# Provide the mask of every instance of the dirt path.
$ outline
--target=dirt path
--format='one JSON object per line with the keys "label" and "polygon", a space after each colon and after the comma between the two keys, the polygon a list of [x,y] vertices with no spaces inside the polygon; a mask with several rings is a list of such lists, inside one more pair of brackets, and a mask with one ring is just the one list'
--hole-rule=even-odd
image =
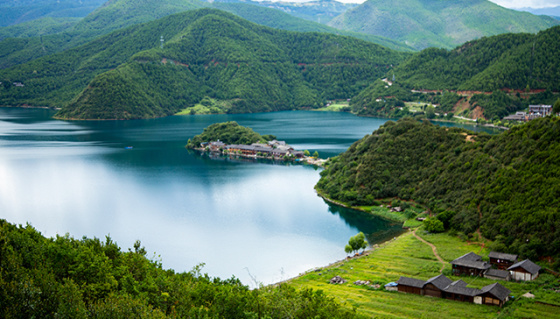
{"label": "dirt path", "polygon": [[439,271],[441,274],[445,266],[445,261],[439,256],[437,252],[437,248],[432,244],[423,239],[419,236],[416,233],[416,229],[413,230],[413,235],[419,240],[428,245],[432,248],[433,253],[438,260],[442,265],[441,269]]}

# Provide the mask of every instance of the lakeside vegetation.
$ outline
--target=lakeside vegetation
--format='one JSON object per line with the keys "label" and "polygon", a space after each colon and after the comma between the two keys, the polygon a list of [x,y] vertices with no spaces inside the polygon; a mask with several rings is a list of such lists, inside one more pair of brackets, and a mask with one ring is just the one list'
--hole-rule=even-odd
{"label": "lakeside vegetation", "polygon": [[276,136],[272,135],[261,135],[252,130],[251,128],[242,126],[233,120],[229,122],[219,123],[213,124],[205,128],[201,134],[195,136],[189,140],[186,146],[188,148],[200,148],[201,143],[205,142],[220,141],[226,144],[236,144],[249,145],[255,143],[264,143],[276,139]]}
{"label": "lakeside vegetation", "polygon": [[413,200],[426,207],[450,228],[468,235],[480,231],[484,236],[493,240],[496,250],[515,253],[534,260],[544,256],[554,256],[556,270],[560,267],[558,243],[560,218],[558,214],[559,200],[554,194],[559,193],[560,163],[557,159],[560,153],[559,118],[547,117],[532,121],[495,136],[474,133],[461,129],[439,127],[426,121],[420,122],[410,118],[401,119],[397,122],[388,122],[370,135],[355,143],[346,152],[328,161],[316,188],[332,199],[354,206],[369,206],[381,198],[399,198],[405,200]]}
{"label": "lakeside vegetation", "polygon": [[354,318],[358,317],[353,310],[342,307],[323,292],[309,289],[296,289],[288,285],[281,285],[277,287],[263,287],[251,290],[234,277],[225,280],[214,278],[202,273],[202,265],[195,266],[191,272],[177,273],[172,270],[165,270],[156,258],[149,259],[139,240],[134,244],[134,248],[124,252],[108,235],[105,240],[85,238],[75,239],[69,235],[47,238],[29,225],[17,227],[0,218],[0,317],[5,318],[228,318]]}

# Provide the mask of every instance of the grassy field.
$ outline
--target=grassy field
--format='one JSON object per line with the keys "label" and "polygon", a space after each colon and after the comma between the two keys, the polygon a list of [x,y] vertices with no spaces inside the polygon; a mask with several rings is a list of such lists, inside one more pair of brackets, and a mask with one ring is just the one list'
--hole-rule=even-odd
{"label": "grassy field", "polygon": [[338,112],[345,111],[349,109],[349,102],[347,101],[333,101],[329,106],[321,107],[323,108],[314,109],[314,111],[319,111]]}
{"label": "grassy field", "polygon": [[[393,318],[545,318],[559,317],[560,308],[534,302],[539,301],[560,305],[560,294],[546,288],[558,287],[558,279],[551,275],[543,274],[536,281],[529,283],[499,282],[511,290],[516,301],[510,302],[503,308],[493,306],[481,305],[401,293],[385,291],[383,287],[386,283],[398,280],[401,275],[425,280],[437,275],[441,265],[434,256],[430,247],[413,236],[411,231],[395,239],[376,247],[365,256],[344,261],[331,266],[308,273],[290,281],[296,287],[320,289],[346,306],[356,308],[359,313],[370,317]],[[427,234],[420,229],[417,234],[437,247],[438,254],[447,262],[471,251],[487,257],[488,250],[477,243],[471,243],[446,234]],[[462,279],[468,283],[470,287],[480,288],[496,281],[477,277],[451,277],[451,265],[447,263],[442,273],[453,280]],[[358,280],[367,280],[372,284],[381,284],[380,290],[369,286],[359,286],[352,283]],[[345,284],[337,285],[329,284],[329,280],[337,275],[347,280]],[[536,296],[534,300],[518,297],[530,290]]]}

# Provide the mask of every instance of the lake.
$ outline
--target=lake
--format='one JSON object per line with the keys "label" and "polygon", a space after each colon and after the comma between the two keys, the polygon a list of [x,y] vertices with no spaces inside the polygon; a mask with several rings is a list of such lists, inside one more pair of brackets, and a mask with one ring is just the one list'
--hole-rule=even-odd
{"label": "lake", "polygon": [[126,251],[139,239],[148,252],[148,257],[162,262],[163,267],[187,272],[198,264],[205,263],[203,270],[211,276],[226,278],[235,276],[248,285],[255,286],[255,282],[268,284],[287,279],[312,268],[325,265],[345,257],[344,247],[350,237],[363,230],[371,244],[392,238],[402,232],[400,225],[367,214],[329,205],[316,195],[313,188],[319,178],[319,169],[308,166],[225,160],[214,160],[184,148],[186,141],[213,123],[233,120],[262,134],[272,134],[298,149],[316,150],[324,158],[336,155],[346,150],[352,143],[375,130],[388,119],[362,118],[345,113],[308,112],[300,111],[253,114],[180,116],[149,120],[119,121],[60,121],[51,119],[53,111],[38,109],[0,108],[0,217],[17,224],[29,223],[46,236],[69,234],[75,238],[96,237],[104,239],[107,234]]}

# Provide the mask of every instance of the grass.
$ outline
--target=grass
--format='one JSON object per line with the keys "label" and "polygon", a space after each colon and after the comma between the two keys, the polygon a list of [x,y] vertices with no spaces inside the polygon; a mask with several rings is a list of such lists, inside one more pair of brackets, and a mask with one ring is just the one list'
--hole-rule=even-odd
{"label": "grass", "polygon": [[217,100],[209,97],[205,97],[201,102],[191,107],[184,109],[174,115],[190,115],[213,114],[223,114],[227,112],[232,106],[232,100]]}
{"label": "grass", "polygon": [[318,111],[339,112],[341,112],[349,110],[349,102],[347,101],[332,101],[332,103],[327,106],[321,108],[315,109],[313,110]]}
{"label": "grass", "polygon": [[[535,281],[526,283],[499,282],[511,290],[517,301],[510,302],[503,308],[492,306],[474,304],[402,293],[385,291],[383,287],[386,283],[399,280],[400,275],[424,280],[437,275],[441,265],[432,253],[431,248],[414,237],[410,231],[399,237],[374,248],[367,256],[346,260],[325,268],[310,272],[291,280],[292,285],[302,288],[320,289],[346,306],[356,308],[358,313],[370,317],[393,318],[557,318],[560,308],[534,303],[538,301],[560,305],[560,294],[550,290],[558,285],[558,279],[551,275],[543,274]],[[471,251],[487,256],[488,250],[477,243],[465,242],[458,237],[447,234],[427,234],[421,229],[416,233],[437,247],[438,254],[447,262]],[[451,265],[447,264],[443,273],[453,280],[461,279],[467,282],[470,287],[480,288],[496,281],[478,277],[459,277],[451,276]],[[377,290],[368,286],[357,286],[352,283],[358,280],[367,280],[374,284],[380,284],[381,288]],[[337,285],[329,284],[329,279],[338,275],[347,280],[345,284]],[[535,296],[535,301],[518,297],[530,290]]]}

